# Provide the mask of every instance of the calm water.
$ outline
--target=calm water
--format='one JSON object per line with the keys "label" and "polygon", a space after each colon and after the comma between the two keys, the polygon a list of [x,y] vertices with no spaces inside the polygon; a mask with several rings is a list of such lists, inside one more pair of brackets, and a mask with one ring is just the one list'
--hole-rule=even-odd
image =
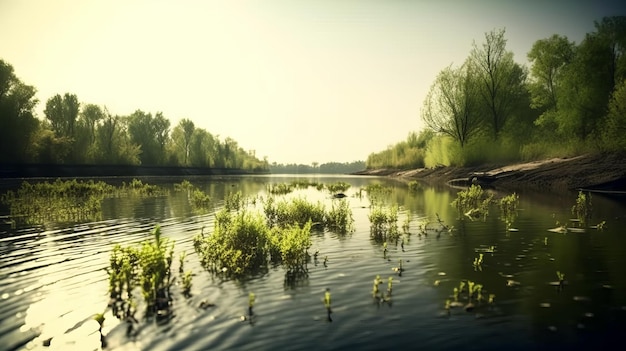
{"label": "calm water", "polygon": [[[577,194],[548,195],[520,193],[520,214],[513,226],[520,231],[507,232],[495,205],[486,221],[461,222],[451,203],[458,189],[426,187],[410,194],[404,182],[381,178],[357,177],[305,177],[320,182],[344,181],[353,185],[347,192],[357,231],[344,237],[331,232],[314,232],[312,251],[319,249],[321,257],[328,256],[328,265],[309,263],[309,278],[286,287],[284,268],[274,267],[266,274],[244,281],[223,280],[204,272],[193,249],[192,239],[204,226],[210,232],[213,228],[213,212],[219,208],[226,192],[241,190],[245,195],[266,197],[265,186],[268,182],[291,182],[296,176],[270,176],[191,179],[193,183],[209,193],[215,201],[211,213],[195,214],[185,194],[173,192],[168,196],[147,199],[131,198],[106,199],[103,204],[103,221],[68,225],[50,223],[32,227],[12,229],[0,223],[0,350],[92,350],[101,347],[97,323],[91,320],[93,314],[105,311],[108,301],[106,271],[110,250],[115,243],[132,244],[147,240],[154,225],[161,224],[163,235],[175,240],[174,272],[177,276],[179,252],[186,251],[185,269],[194,271],[192,298],[183,298],[177,285],[172,288],[174,317],[167,323],[141,321],[127,338],[126,325],[108,314],[104,326],[109,350],[196,350],[219,349],[245,350],[438,349],[518,349],[557,348],[583,349],[617,339],[626,329],[626,207],[623,202],[597,195],[593,197],[593,224],[606,219],[605,230],[562,234],[547,231],[558,221],[566,222]],[[371,183],[384,183],[395,187],[387,202],[400,204],[399,228],[410,211],[412,234],[402,247],[389,245],[389,259],[383,258],[382,246],[370,240],[368,197],[354,197],[359,188]],[[482,284],[486,294],[495,294],[494,304],[483,303],[470,313],[457,306],[447,315],[443,305],[463,278]],[[392,304],[378,304],[370,297],[374,276],[394,277]],[[430,228],[436,229],[436,215],[456,229],[451,233],[429,230],[427,236],[417,236],[420,221],[431,220]],[[328,195],[311,187],[288,194],[287,198],[303,196],[312,201],[333,202]],[[248,291],[254,291],[257,297],[253,323],[239,319],[247,313]],[[322,299],[327,286],[332,291],[333,321],[328,323]],[[495,252],[485,254],[481,272],[472,265],[478,249],[495,246]],[[565,272],[567,284],[561,292],[549,284],[557,279],[556,271]],[[400,277],[393,270],[401,258],[405,269]],[[160,180],[161,185],[169,187],[183,179]],[[203,300],[217,305],[206,309],[199,308]],[[52,336],[50,347],[43,343]]]}

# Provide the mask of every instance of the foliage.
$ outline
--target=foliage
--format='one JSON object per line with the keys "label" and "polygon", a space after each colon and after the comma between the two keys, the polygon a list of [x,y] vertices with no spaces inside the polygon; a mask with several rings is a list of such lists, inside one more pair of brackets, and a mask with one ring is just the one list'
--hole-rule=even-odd
{"label": "foliage", "polygon": [[471,219],[480,218],[485,219],[489,211],[489,205],[493,197],[493,194],[486,195],[480,185],[471,185],[470,187],[457,193],[457,198],[450,204],[458,210],[461,219],[467,217]]}
{"label": "foliage", "polygon": [[233,210],[237,211],[243,208],[245,204],[246,200],[241,191],[236,191],[238,192],[229,192],[226,196],[224,200],[224,205],[226,210]]}
{"label": "foliage", "polygon": [[501,212],[501,220],[505,222],[507,229],[509,229],[517,217],[517,207],[519,203],[519,196],[515,193],[513,193],[500,199],[499,204]]}
{"label": "foliage", "polygon": [[266,190],[267,188],[268,193],[275,195],[284,195],[289,193],[293,191],[294,187],[293,185],[285,183],[271,183],[266,185]]}
{"label": "foliage", "polygon": [[290,164],[282,164],[272,163],[269,167],[270,172],[274,174],[310,174],[314,173],[319,174],[348,174],[364,170],[366,167],[365,162],[361,161],[355,161],[351,162],[342,163],[338,162],[331,162],[313,165],[297,164],[294,163]]}
{"label": "foliage", "polygon": [[315,204],[311,203],[300,197],[292,199],[290,202],[284,200],[276,202],[273,197],[269,197],[264,204],[264,211],[267,222],[269,226],[278,226],[283,227],[296,224],[301,226],[310,221],[315,226],[323,226],[325,222],[325,208],[323,204],[319,202]]}
{"label": "foliage", "polygon": [[406,169],[425,167],[425,159],[426,146],[431,138],[435,135],[431,130],[423,130],[418,134],[415,132],[410,132],[406,140],[390,146],[387,149],[377,153],[370,154],[367,159],[366,164],[367,169],[385,168]]}
{"label": "foliage", "polygon": [[173,257],[174,243],[167,238],[161,238],[160,226],[157,225],[152,232],[153,240],[143,242],[140,248],[130,247],[123,247],[119,245],[115,245],[110,257],[110,264],[107,270],[109,277],[109,292],[114,302],[114,312],[118,317],[123,318],[135,314],[130,308],[134,305],[132,292],[136,286],[141,287],[143,300],[147,305],[147,310],[149,314],[157,313],[159,299],[169,300],[169,290],[171,283],[171,265]]}
{"label": "foliage", "polygon": [[128,183],[124,182],[123,181],[121,186],[118,190],[118,194],[122,195],[141,196],[145,197],[148,196],[162,196],[167,195],[168,191],[167,190],[156,185],[145,183],[138,179],[134,178]]}
{"label": "foliage", "polygon": [[370,212],[368,218],[371,224],[370,229],[370,233],[373,239],[377,241],[384,241],[399,239],[399,234],[397,222],[398,218],[398,207],[395,205],[388,207],[380,205],[375,205],[370,208]]}
{"label": "foliage", "polygon": [[626,138],[623,137],[626,135],[626,79],[624,79],[616,88],[611,97],[611,98],[606,119],[606,127],[602,135],[603,143],[603,147],[608,150],[618,151],[621,150],[626,150]]}
{"label": "foliage", "polygon": [[383,185],[379,183],[375,183],[371,184],[368,184],[365,189],[370,202],[372,205],[376,205],[380,204],[384,202],[385,198],[391,194],[393,189],[391,187]]}
{"label": "foliage", "polygon": [[23,182],[20,188],[15,191],[8,191],[0,197],[0,202],[8,206],[10,218],[18,224],[38,224],[48,222],[74,222],[95,221],[101,218],[101,204],[104,197],[125,196],[161,196],[167,194],[167,190],[157,186],[144,183],[134,178],[129,184],[124,182],[118,187],[100,181],[96,182],[92,180],[85,181],[73,179],[64,181],[58,179],[53,182],[41,182],[35,183]]}
{"label": "foliage", "polygon": [[[488,163],[572,156],[593,152],[626,150],[623,106],[626,75],[626,16],[603,17],[595,23],[595,30],[588,33],[579,45],[558,34],[536,41],[527,55],[531,64],[529,70],[514,61],[512,52],[506,49],[505,29],[488,31],[482,43],[474,43],[467,59],[461,67],[446,67],[438,75],[424,103],[421,116],[428,129],[439,133],[428,140],[419,157],[415,156],[413,160],[422,162],[427,168],[441,165],[468,166]],[[386,161],[368,162],[368,168],[382,168],[397,167],[395,160],[405,157],[401,143],[373,155]]]}
{"label": "foliage", "polygon": [[344,199],[340,199],[333,202],[330,210],[325,213],[324,219],[324,223],[327,228],[337,233],[342,234],[350,233],[354,231],[354,221],[350,207],[348,202]]}
{"label": "foliage", "polygon": [[216,215],[215,230],[211,235],[206,237],[202,233],[194,238],[194,246],[201,258],[202,263],[205,268],[214,273],[221,272],[227,275],[235,277],[254,273],[261,269],[266,269],[269,262],[282,262],[288,272],[295,271],[305,271],[308,258],[307,251],[311,244],[310,238],[311,222],[306,222],[301,226],[294,223],[279,227],[269,227],[262,216],[257,213],[250,213],[245,211],[231,212],[223,209]]}
{"label": "foliage", "polygon": [[23,182],[20,188],[15,191],[9,191],[1,196],[1,202],[9,206],[9,216],[19,224],[36,224],[50,221],[59,222],[71,222],[94,221],[99,219],[101,215],[101,200],[114,191],[114,187],[103,182],[85,181],[79,181],[75,180],[65,181],[58,179],[53,182],[43,182],[35,183]]}
{"label": "foliage", "polygon": [[267,264],[266,260],[270,252],[277,250],[271,250],[270,231],[261,215],[244,211],[233,213],[224,208],[216,214],[214,233],[206,237],[201,234],[194,237],[194,248],[201,258],[202,265],[208,270],[215,273],[220,272],[225,268],[225,274],[237,276],[253,272]]}
{"label": "foliage", "polygon": [[35,139],[36,132],[41,125],[36,117],[34,109],[38,102],[35,96],[37,90],[32,86],[26,85],[16,76],[11,65],[0,58],[0,162],[5,162],[9,163],[31,161],[35,159],[37,153]]}
{"label": "foliage", "polygon": [[591,194],[589,193],[585,194],[581,189],[578,194],[575,204],[572,206],[571,211],[573,215],[575,215],[579,222],[580,226],[587,226],[588,223],[591,216],[592,207],[591,198]]}
{"label": "foliage", "polygon": [[330,193],[335,194],[333,193],[343,192],[347,191],[350,187],[351,185],[348,183],[340,181],[336,181],[338,182],[330,183],[326,184],[325,186]]}
{"label": "foliage", "polygon": [[479,109],[479,83],[474,66],[467,63],[456,69],[448,67],[440,72],[425,99],[421,116],[427,127],[438,133],[446,134],[458,142],[461,148],[476,134],[480,131],[482,121]]}

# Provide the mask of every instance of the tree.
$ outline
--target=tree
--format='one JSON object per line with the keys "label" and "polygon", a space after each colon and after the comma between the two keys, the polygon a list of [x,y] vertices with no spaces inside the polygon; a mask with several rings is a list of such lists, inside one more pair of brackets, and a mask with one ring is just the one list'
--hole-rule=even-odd
{"label": "tree", "polygon": [[58,137],[74,138],[75,126],[78,116],[80,105],[75,94],[66,93],[62,96],[58,94],[48,99],[44,113],[46,117],[49,121],[52,129]]}
{"label": "tree", "polygon": [[177,154],[179,160],[182,160],[182,166],[188,166],[189,164],[190,147],[195,127],[194,123],[188,119],[181,119],[172,132],[172,139],[174,146],[175,154]]}
{"label": "tree", "polygon": [[575,44],[569,41],[566,37],[555,34],[549,38],[536,41],[533,45],[527,56],[531,64],[529,88],[531,95],[531,106],[546,111],[557,112],[559,105],[559,87],[562,83],[562,69],[572,61],[574,54]]}
{"label": "tree", "polygon": [[163,164],[165,160],[165,147],[169,133],[169,120],[165,119],[160,111],[153,119],[151,113],[146,113],[140,110],[137,110],[128,117],[128,130],[131,142],[140,146],[141,150],[140,160],[143,165],[154,165]]}
{"label": "tree", "polygon": [[103,120],[105,116],[103,109],[99,106],[94,104],[85,104],[80,112],[79,123],[85,126],[88,133],[89,139],[90,144],[94,142],[95,138],[95,131],[97,126],[99,122]]}
{"label": "tree", "polygon": [[613,150],[626,150],[626,138],[624,137],[626,134],[626,79],[616,87],[610,101],[605,126],[602,134],[604,146],[606,149]]}
{"label": "tree", "polygon": [[562,106],[554,117],[559,130],[563,135],[572,137],[579,141],[597,141],[606,114],[611,94],[615,92],[615,82],[621,82],[626,76],[626,60],[623,55],[624,47],[624,36],[626,36],[626,25],[624,25],[624,16],[615,18],[606,18],[601,22],[596,22],[596,31],[588,34],[576,49],[574,57],[571,63],[564,68],[563,101]]}
{"label": "tree", "polygon": [[608,62],[607,66],[609,78],[609,85],[612,92],[615,88],[617,83],[621,82],[626,75],[626,16],[614,16],[612,17],[605,17],[599,22],[594,22],[599,39],[607,50],[608,54]]}
{"label": "tree", "polygon": [[100,163],[111,164],[121,164],[136,165],[140,164],[140,160],[139,156],[141,152],[139,145],[132,143],[127,133],[123,118],[119,116],[113,116],[105,110],[105,117],[102,123],[96,130],[96,161]]}
{"label": "tree", "polygon": [[471,65],[466,64],[456,69],[448,67],[439,73],[425,100],[421,115],[425,124],[435,132],[449,135],[463,147],[471,137],[481,129],[481,117],[478,110],[478,97],[476,93],[476,79]]}
{"label": "tree", "polygon": [[493,133],[494,139],[498,138],[499,134],[509,118],[513,114],[516,100],[524,93],[526,76],[525,69],[513,61],[513,53],[506,50],[505,29],[496,31],[494,30],[485,34],[485,41],[480,48],[475,42],[469,58],[469,64],[478,81],[477,89],[481,98],[481,108],[483,109]]}
{"label": "tree", "polygon": [[15,74],[11,65],[0,59],[0,162],[25,162],[34,157],[32,143],[35,133],[39,126],[39,121],[35,118],[34,109],[39,101],[35,98],[36,90],[33,86],[25,85]]}

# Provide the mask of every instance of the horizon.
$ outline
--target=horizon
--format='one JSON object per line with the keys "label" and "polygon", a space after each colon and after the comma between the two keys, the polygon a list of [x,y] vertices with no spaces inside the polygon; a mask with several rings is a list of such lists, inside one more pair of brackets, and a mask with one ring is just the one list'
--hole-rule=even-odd
{"label": "horizon", "polygon": [[559,34],[578,44],[602,17],[626,14],[617,1],[558,1],[496,2],[484,0],[469,3],[465,1],[342,1],[291,2],[281,1],[206,2],[140,1],[29,1],[7,0],[0,3],[0,40],[6,50],[0,58],[12,65],[18,78],[37,89],[37,117],[42,120],[46,101],[56,94],[75,93],[82,104],[91,103],[106,107],[114,115],[128,115],[138,109],[150,113],[163,112],[173,128],[182,118],[189,118],[197,126],[223,139],[230,136],[245,150],[255,150],[260,160],[266,155],[270,164],[347,163],[366,160],[368,155],[405,139],[409,132],[423,130],[419,112],[426,94],[438,73],[447,66],[462,64],[475,42],[480,46],[487,31],[506,28],[507,50],[513,51],[515,62],[527,65],[526,55],[535,41]]}

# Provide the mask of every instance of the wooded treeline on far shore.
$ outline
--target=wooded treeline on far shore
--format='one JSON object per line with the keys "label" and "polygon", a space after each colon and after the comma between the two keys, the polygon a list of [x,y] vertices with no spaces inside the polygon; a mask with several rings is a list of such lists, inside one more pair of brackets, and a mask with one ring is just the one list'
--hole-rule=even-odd
{"label": "wooded treeline on far shore", "polygon": [[39,101],[35,98],[36,88],[22,82],[15,74],[11,65],[0,58],[0,164],[89,165],[131,165],[177,167],[199,167],[221,169],[236,169],[266,172],[270,168],[266,157],[261,161],[252,150],[246,151],[234,140],[228,137],[223,140],[203,129],[196,127],[190,119],[183,119],[171,129],[170,121],[160,111],[153,114],[138,109],[129,115],[113,115],[103,106],[79,102],[77,95],[69,93],[55,95],[46,101],[43,120],[36,117],[35,108]]}
{"label": "wooded treeline on far shore", "polygon": [[322,174],[349,174],[364,170],[365,168],[365,161],[354,161],[352,162],[347,162],[343,163],[337,162],[331,162],[319,164],[318,162],[314,162],[310,165],[291,163],[293,164],[278,164],[274,161],[269,168],[270,172],[274,174],[313,174],[317,173]]}
{"label": "wooded treeline on far shore", "polygon": [[511,51],[506,50],[505,29],[486,32],[483,44],[475,43],[467,59],[459,66],[449,65],[439,73],[423,103],[421,118],[427,128],[419,132],[410,132],[406,140],[369,155],[366,162],[367,169],[386,168],[417,168],[444,165],[466,166],[489,163],[500,163],[572,156],[589,153],[626,151],[626,16],[604,17],[595,23],[595,31],[587,34],[579,45],[558,34],[536,41],[527,55],[530,67],[515,62]]}

